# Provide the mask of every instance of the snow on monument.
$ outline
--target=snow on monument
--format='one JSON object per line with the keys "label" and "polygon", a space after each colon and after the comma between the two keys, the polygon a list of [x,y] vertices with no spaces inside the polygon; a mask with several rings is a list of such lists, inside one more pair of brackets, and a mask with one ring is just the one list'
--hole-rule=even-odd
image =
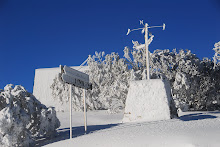
{"label": "snow on monument", "polygon": [[177,115],[176,111],[171,95],[171,89],[168,82],[163,81],[165,80],[159,79],[151,79],[150,81],[150,77],[149,56],[148,45],[152,42],[154,35],[150,34],[151,37],[148,39],[148,28],[162,27],[164,31],[165,29],[165,23],[161,26],[149,26],[146,22],[144,25],[143,21],[140,21],[140,24],[144,26],[143,28],[134,29],[132,30],[128,29],[127,35],[131,32],[137,30],[142,30],[142,33],[146,32],[145,33],[145,44],[140,45],[135,48],[137,49],[145,47],[146,51],[146,60],[147,76],[147,80],[135,81],[131,81],[126,101],[125,108],[124,117],[122,122],[126,122],[147,121],[153,121],[170,119]]}
{"label": "snow on monument", "polygon": [[126,101],[126,105],[124,115],[123,122],[147,121],[153,121],[170,119],[174,117],[175,117],[175,108],[171,95],[170,87],[168,82],[161,79],[154,79],[150,80],[131,81]]}

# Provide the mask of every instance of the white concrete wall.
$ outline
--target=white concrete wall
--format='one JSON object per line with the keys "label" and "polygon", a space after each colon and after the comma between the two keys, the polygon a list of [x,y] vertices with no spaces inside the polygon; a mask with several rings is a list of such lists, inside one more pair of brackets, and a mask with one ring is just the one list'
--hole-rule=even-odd
{"label": "white concrete wall", "polygon": [[[53,80],[60,72],[60,68],[58,67],[54,68],[47,68],[35,69],[35,76],[34,81],[33,94],[40,102],[47,106],[51,106],[55,107],[61,105],[57,100],[56,102],[52,96],[52,89],[50,88],[51,84],[52,86]],[[86,66],[83,67],[75,66],[70,67],[80,71],[84,71],[89,68]],[[64,111],[68,110],[69,108],[68,104],[62,104],[61,108],[62,107]]]}

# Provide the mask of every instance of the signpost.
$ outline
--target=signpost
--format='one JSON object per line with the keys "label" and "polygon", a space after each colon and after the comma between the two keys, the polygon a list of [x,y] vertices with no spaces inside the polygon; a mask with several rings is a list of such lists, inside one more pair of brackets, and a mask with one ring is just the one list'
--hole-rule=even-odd
{"label": "signpost", "polygon": [[71,68],[67,66],[61,66],[61,70],[62,76],[63,81],[69,84],[71,84],[77,87],[84,88],[82,89],[87,89],[87,90],[92,88],[91,85],[90,83],[89,85],[89,75],[86,74],[77,70]]}
{"label": "signpost", "polygon": [[62,80],[70,85],[70,118],[70,140],[72,137],[72,85],[83,89],[83,93],[84,111],[84,119],[85,133],[87,130],[87,120],[86,107],[85,90],[92,89],[92,85],[89,82],[89,75],[86,74],[77,70],[71,68],[67,66],[64,66],[60,65],[61,73]]}

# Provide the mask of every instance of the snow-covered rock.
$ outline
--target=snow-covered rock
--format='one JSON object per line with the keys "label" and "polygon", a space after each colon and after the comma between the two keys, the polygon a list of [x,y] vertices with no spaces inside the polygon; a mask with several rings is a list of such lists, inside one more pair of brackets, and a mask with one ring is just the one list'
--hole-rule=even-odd
{"label": "snow-covered rock", "polygon": [[171,95],[169,83],[163,80],[159,79],[153,79],[151,80],[150,80],[131,81],[126,101],[124,116],[122,123],[123,122],[127,122],[148,121],[153,121],[170,119],[178,115],[174,105]]}

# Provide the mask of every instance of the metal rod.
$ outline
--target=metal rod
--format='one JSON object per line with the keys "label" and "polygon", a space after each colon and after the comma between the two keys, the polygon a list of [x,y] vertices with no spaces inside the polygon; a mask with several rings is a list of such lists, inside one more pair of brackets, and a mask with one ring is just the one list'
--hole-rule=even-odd
{"label": "metal rod", "polygon": [[146,60],[147,74],[147,78],[149,81],[150,77],[150,73],[149,69],[150,71],[149,64],[149,55],[148,42],[148,25],[146,22],[145,27],[145,42],[146,56]]}
{"label": "metal rod", "polygon": [[85,89],[83,89],[83,94],[84,108],[84,122],[85,130],[85,134],[87,131],[87,116],[86,103],[85,93]]}
{"label": "metal rod", "polygon": [[70,108],[69,106],[70,110],[70,139],[72,139],[72,86],[73,85],[69,84],[70,92],[70,96],[69,100]]}
{"label": "metal rod", "polygon": [[164,27],[162,26],[150,26],[152,27],[147,27],[150,28],[160,27]]}
{"label": "metal rod", "polygon": [[136,28],[138,29],[134,29],[130,30],[133,31],[143,29],[145,28]]}

